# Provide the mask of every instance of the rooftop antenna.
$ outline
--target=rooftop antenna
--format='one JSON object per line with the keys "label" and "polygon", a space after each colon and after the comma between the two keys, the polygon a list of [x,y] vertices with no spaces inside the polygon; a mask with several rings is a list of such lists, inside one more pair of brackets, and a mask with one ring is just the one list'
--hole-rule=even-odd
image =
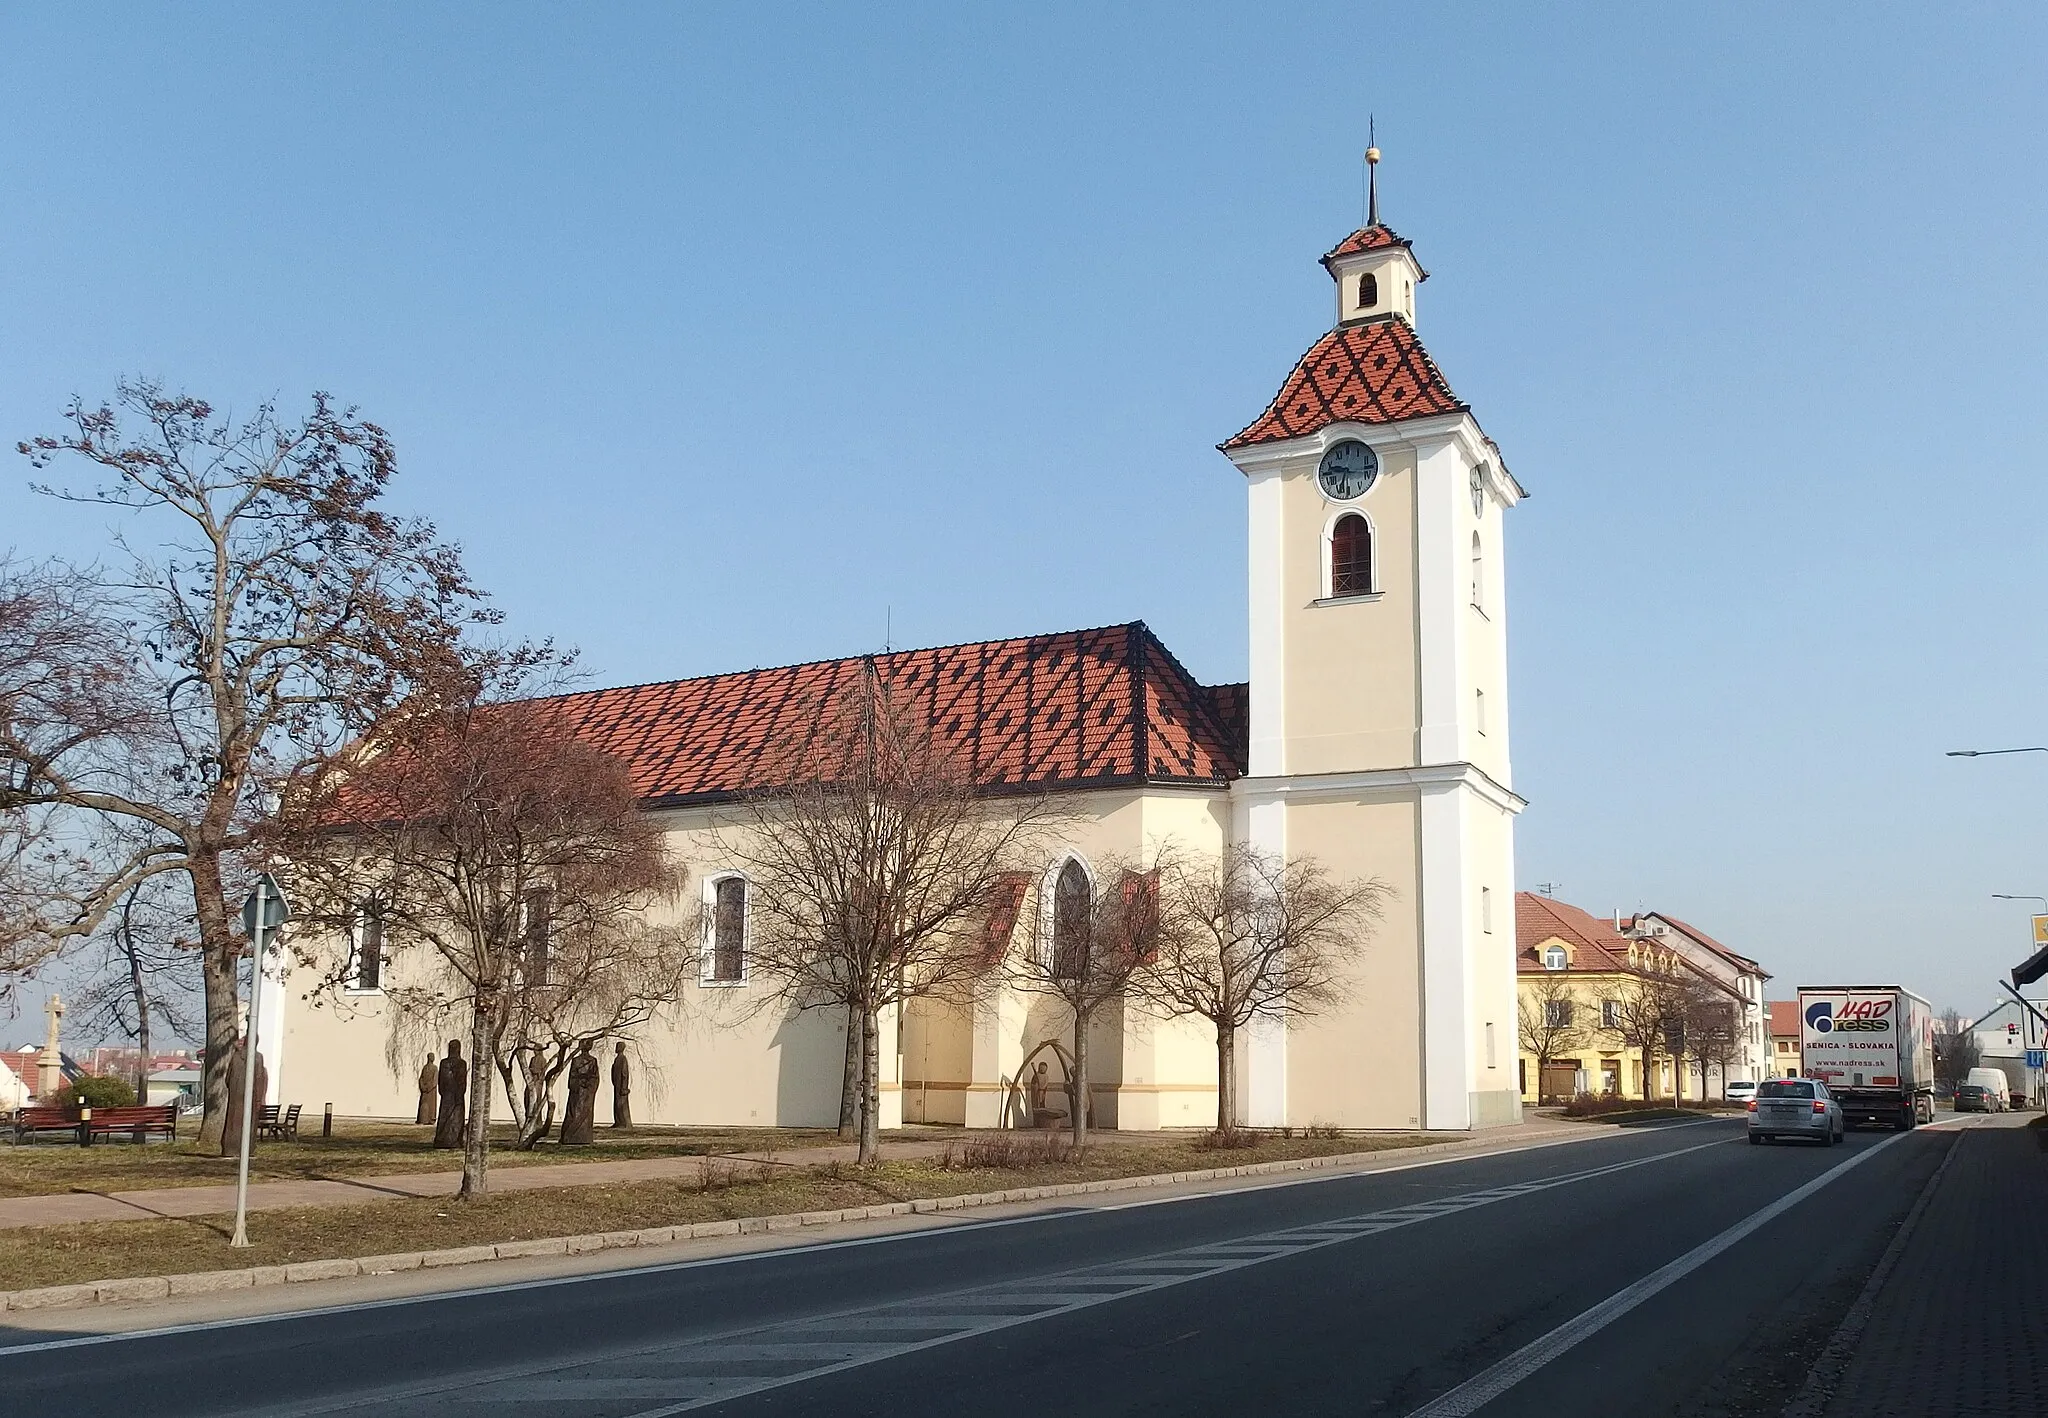
{"label": "rooftop antenna", "polygon": [[1537,892],[1545,897],[1554,899],[1562,884],[1554,882],[1541,882],[1536,885]]}
{"label": "rooftop antenna", "polygon": [[1376,180],[1376,168],[1381,156],[1376,144],[1376,119],[1369,114],[1369,143],[1365,156],[1368,172],[1368,203],[1367,226],[1376,226],[1380,224]]}
{"label": "rooftop antenna", "polygon": [[892,648],[893,628],[893,607],[885,604],[885,636],[884,653],[890,653]]}

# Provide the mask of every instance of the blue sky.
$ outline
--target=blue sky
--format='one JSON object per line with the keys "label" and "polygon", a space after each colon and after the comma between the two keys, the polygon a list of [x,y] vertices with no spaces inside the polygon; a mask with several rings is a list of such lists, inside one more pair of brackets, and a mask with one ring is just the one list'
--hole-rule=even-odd
{"label": "blue sky", "polygon": [[[1534,496],[1513,515],[1508,552],[1520,875],[1592,910],[1663,908],[1766,960],[1786,989],[1809,977],[1894,977],[1967,1008],[2025,951],[2025,911],[1989,894],[2048,890],[2048,756],[1949,761],[1944,748],[2048,742],[2039,567],[2048,514],[2042,248],[2048,18],[2038,7],[1036,6],[716,7],[7,10],[0,27],[0,436],[48,431],[69,394],[104,397],[121,374],[153,375],[229,406],[327,388],[394,430],[404,462],[396,499],[456,537],[519,631],[580,644],[595,682],[647,680],[861,651],[1144,619],[1206,680],[1242,679],[1246,662],[1242,481],[1212,446],[1255,415],[1330,316],[1319,254],[1358,222],[1366,114],[1378,113],[1385,211],[1435,275],[1420,294],[1420,333]],[[0,482],[0,547],[88,555],[105,543],[100,521],[28,494],[25,463]]]}

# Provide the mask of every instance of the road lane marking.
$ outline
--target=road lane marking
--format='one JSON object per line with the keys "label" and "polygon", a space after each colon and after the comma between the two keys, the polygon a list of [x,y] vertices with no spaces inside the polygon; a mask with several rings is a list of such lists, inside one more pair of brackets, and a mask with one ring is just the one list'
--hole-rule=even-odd
{"label": "road lane marking", "polygon": [[1743,1220],[1569,1320],[1409,1414],[1407,1418],[1466,1418],[1553,1360],[1759,1230],[1834,1181],[1914,1133],[1907,1131],[1893,1134],[1868,1149],[1856,1153]]}
{"label": "road lane marking", "polygon": [[[1516,1156],[1584,1142],[1617,1140],[1594,1132],[1487,1151],[1445,1155],[1359,1170],[1333,1170],[1305,1176],[1286,1175],[1233,1187],[1113,1203],[1055,1207],[1025,1215],[973,1221],[951,1221],[949,1213],[922,1213],[911,1219],[931,1222],[879,1235],[806,1243],[637,1266],[614,1266],[580,1273],[482,1285],[131,1330],[118,1330],[0,1347],[0,1357],[60,1350],[334,1316],[566,1286],[604,1282],[854,1248],[957,1236],[972,1232],[1252,1194],[1286,1188],[1380,1177],[1409,1171]],[[1644,1129],[1629,1135],[1660,1134],[1722,1121],[1709,1119]]]}
{"label": "road lane marking", "polygon": [[[1415,1204],[1109,1263],[782,1323],[681,1343],[673,1342],[564,1363],[557,1361],[261,1411],[268,1418],[305,1418],[340,1412],[414,1413],[430,1397],[437,1410],[451,1415],[496,1413],[535,1403],[573,1405],[577,1413],[622,1418],[661,1418],[1029,1323],[1194,1282],[1564,1186],[1601,1178],[1728,1143],[1719,1139],[1589,1169]],[[665,1383],[668,1403],[642,1409],[654,1386]]]}

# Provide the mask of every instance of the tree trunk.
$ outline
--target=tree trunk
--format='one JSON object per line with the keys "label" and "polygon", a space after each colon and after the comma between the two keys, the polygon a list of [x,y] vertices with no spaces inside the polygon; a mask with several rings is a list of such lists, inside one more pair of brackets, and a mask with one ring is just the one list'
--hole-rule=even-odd
{"label": "tree trunk", "polygon": [[1642,1085],[1642,1095],[1645,1102],[1652,1101],[1654,1081],[1652,1070],[1650,1049],[1646,1047],[1641,1050]]}
{"label": "tree trunk", "polygon": [[151,1044],[151,1032],[148,993],[132,939],[128,943],[127,957],[129,965],[130,985],[136,1008],[138,1058],[136,1068],[136,1104],[145,1107],[149,1102],[148,1085]]}
{"label": "tree trunk", "polygon": [[1072,1145],[1078,1151],[1085,1146],[1088,1117],[1089,1088],[1088,1079],[1088,1044],[1089,1018],[1076,1010],[1074,1024],[1073,1074],[1070,1080],[1070,1120]]}
{"label": "tree trunk", "polygon": [[202,1068],[203,1115],[198,1141],[201,1152],[217,1151],[225,1124],[228,1101],[227,1076],[238,1035],[236,970],[241,946],[231,933],[223,900],[218,859],[195,855],[187,868],[200,940],[205,1020]]}
{"label": "tree trunk", "polygon": [[847,1008],[842,1084],[837,1133],[842,1140],[854,1140],[858,1134],[862,1094],[863,1041],[856,1008],[850,1004]]}
{"label": "tree trunk", "polygon": [[1235,1127],[1237,1108],[1234,1062],[1235,1031],[1232,1027],[1218,1026],[1216,1043],[1218,1062],[1218,1106],[1216,1127],[1218,1132],[1227,1132]]}
{"label": "tree trunk", "polygon": [[471,1056],[468,1111],[463,1138],[462,1178],[458,1194],[461,1199],[481,1198],[487,1192],[488,1130],[492,1092],[493,1070],[485,1061],[495,1059],[496,1041],[493,1023],[495,1001],[491,995],[480,992],[474,1002],[470,1048]]}
{"label": "tree trunk", "polygon": [[870,1007],[863,1006],[861,1022],[862,1042],[862,1103],[859,1134],[858,1162],[863,1165],[871,1164],[878,1160],[879,1132],[879,1026],[877,1012]]}
{"label": "tree trunk", "polygon": [[1674,1102],[1681,1107],[1684,1102],[1684,1082],[1686,1071],[1686,1055],[1681,1052],[1674,1057]]}

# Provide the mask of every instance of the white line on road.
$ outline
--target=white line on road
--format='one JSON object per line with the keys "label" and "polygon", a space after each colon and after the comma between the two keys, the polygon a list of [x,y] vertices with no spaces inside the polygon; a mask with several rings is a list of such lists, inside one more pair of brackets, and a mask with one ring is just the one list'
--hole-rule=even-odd
{"label": "white line on road", "polygon": [[1719,1255],[1891,1145],[1913,1135],[1910,1131],[1894,1134],[1866,1150],[1860,1151],[1731,1227],[1528,1344],[1410,1414],[1408,1418],[1465,1418],[1561,1355]]}
{"label": "white line on road", "polygon": [[[1114,1212],[1229,1197],[1285,1188],[1362,1179],[1467,1162],[1491,1160],[1587,1141],[1615,1140],[1599,1134],[1583,1134],[1504,1147],[1353,1170],[1332,1170],[1309,1176],[1290,1176],[1233,1187],[1104,1204],[1067,1206],[1016,1216],[954,1223],[946,1213],[922,1214],[913,1219],[931,1222],[884,1234],[791,1245],[647,1265],[617,1265],[581,1273],[483,1285],[132,1330],[122,1330],[0,1347],[0,1357],[307,1319],[637,1277],[923,1239]],[[1661,1134],[1720,1120],[1669,1124],[1644,1131]]]}

